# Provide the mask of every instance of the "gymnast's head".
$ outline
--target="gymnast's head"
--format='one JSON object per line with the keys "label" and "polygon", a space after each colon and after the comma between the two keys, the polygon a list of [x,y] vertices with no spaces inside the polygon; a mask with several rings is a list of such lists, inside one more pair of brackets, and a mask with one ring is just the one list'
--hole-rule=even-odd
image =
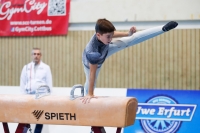
{"label": "gymnast's head", "polygon": [[98,19],[96,23],[95,29],[97,38],[98,38],[98,40],[104,44],[106,44],[106,45],[110,43],[112,40],[114,33],[115,29],[116,30],[114,26],[111,22],[104,18],[105,19]]}
{"label": "gymnast's head", "polygon": [[39,48],[33,48],[31,53],[32,59],[32,60],[35,64],[36,65],[40,63],[41,57],[42,56],[41,49]]}

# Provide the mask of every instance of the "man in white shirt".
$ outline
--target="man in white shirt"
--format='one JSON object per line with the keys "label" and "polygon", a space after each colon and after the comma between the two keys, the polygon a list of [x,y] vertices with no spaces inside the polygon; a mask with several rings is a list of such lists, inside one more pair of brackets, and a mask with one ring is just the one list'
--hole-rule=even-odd
{"label": "man in white shirt", "polygon": [[[51,91],[52,87],[52,76],[51,71],[49,66],[41,61],[41,58],[42,54],[40,48],[33,48],[31,54],[32,58],[32,62],[31,62],[24,66],[21,73],[20,82],[21,92],[24,94],[35,94],[37,89],[42,85],[44,85],[48,86]],[[36,127],[34,133],[41,133],[43,125],[41,124],[36,124]]]}
{"label": "man in white shirt", "polygon": [[38,48],[33,48],[31,54],[32,58],[32,62],[31,62],[23,67],[21,74],[20,82],[21,92],[25,94],[35,94],[36,89],[41,85],[47,85],[51,90],[52,88],[52,76],[51,71],[49,66],[41,61],[41,57],[42,55],[41,50]]}

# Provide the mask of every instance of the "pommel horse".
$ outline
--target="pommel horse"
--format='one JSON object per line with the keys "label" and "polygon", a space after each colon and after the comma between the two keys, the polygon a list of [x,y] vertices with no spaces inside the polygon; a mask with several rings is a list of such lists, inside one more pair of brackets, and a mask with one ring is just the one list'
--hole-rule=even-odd
{"label": "pommel horse", "polygon": [[92,99],[89,104],[83,104],[78,97],[74,100],[70,100],[70,97],[64,96],[48,95],[50,96],[43,97],[39,99],[35,99],[34,95],[16,95],[0,94],[0,120],[3,124],[4,130],[5,133],[9,133],[9,129],[7,123],[7,122],[14,123],[19,123],[15,133],[24,133],[24,128],[29,128],[30,124],[28,123],[35,124],[45,124],[66,125],[89,126],[91,126],[94,133],[105,133],[104,127],[117,127],[116,133],[120,133],[122,127],[130,126],[130,125],[134,124],[136,113],[137,105],[138,103],[136,98],[130,97],[111,97],[103,96],[96,99]]}

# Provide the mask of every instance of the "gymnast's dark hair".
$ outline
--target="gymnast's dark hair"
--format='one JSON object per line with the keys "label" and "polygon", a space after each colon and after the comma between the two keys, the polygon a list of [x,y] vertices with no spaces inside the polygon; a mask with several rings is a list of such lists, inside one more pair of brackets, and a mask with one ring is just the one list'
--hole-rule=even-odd
{"label": "gymnast's dark hair", "polygon": [[95,29],[96,33],[97,33],[97,32],[101,34],[113,32],[116,30],[112,23],[104,18],[105,19],[98,19],[96,23]]}

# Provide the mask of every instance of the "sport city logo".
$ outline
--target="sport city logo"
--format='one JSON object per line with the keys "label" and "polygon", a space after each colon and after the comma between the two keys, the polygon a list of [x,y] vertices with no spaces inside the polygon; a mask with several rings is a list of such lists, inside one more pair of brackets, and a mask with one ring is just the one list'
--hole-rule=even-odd
{"label": "sport city logo", "polygon": [[140,122],[143,129],[148,133],[174,133],[178,130],[180,126],[182,121],[191,121],[194,113],[196,109],[196,105],[186,104],[178,104],[173,98],[166,96],[156,96],[152,98],[151,98],[145,103],[138,103],[137,115],[136,119],[140,119]]}
{"label": "sport city logo", "polygon": [[32,113],[37,120],[39,120],[42,115],[44,111],[42,110],[34,110],[34,112],[32,112]]}

